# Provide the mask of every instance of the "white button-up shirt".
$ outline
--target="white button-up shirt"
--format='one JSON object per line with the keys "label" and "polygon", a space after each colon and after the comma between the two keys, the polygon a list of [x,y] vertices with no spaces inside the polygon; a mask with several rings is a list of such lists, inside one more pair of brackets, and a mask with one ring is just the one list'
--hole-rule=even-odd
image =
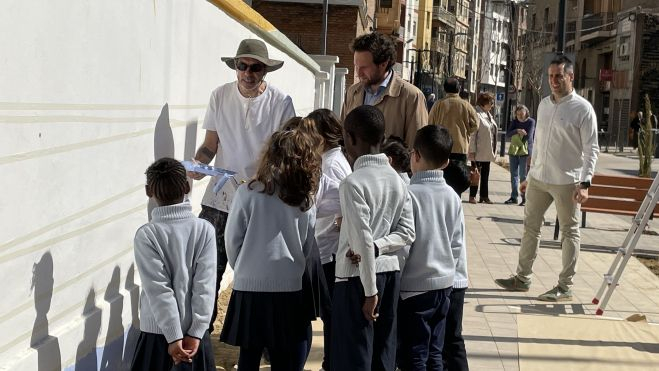
{"label": "white button-up shirt", "polygon": [[544,98],[539,105],[537,122],[535,132],[534,148],[529,176],[544,183],[559,185],[590,181],[593,175],[599,150],[597,134],[597,117],[591,104],[574,91],[556,102],[551,95]]}

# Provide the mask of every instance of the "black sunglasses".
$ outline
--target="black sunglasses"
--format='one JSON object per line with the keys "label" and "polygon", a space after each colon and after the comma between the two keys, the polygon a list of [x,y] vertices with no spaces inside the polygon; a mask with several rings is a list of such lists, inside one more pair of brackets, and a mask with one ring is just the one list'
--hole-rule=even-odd
{"label": "black sunglasses", "polygon": [[249,70],[250,71],[254,73],[257,73],[262,71],[265,69],[265,65],[260,63],[252,64],[247,64],[243,62],[237,61],[236,61],[235,65],[238,70],[244,72]]}

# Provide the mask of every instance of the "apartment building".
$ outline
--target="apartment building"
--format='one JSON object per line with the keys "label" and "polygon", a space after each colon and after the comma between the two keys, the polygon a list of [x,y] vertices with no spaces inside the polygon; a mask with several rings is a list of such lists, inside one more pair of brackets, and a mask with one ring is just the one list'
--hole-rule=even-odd
{"label": "apartment building", "polygon": [[465,72],[466,76],[466,80],[462,88],[470,94],[470,100],[474,102],[479,89],[480,71],[481,67],[480,63],[481,43],[481,19],[483,0],[473,0],[469,2],[468,34],[469,34],[467,41],[469,53],[468,54],[468,67]]}
{"label": "apartment building", "polygon": [[[494,114],[498,117],[501,113],[504,102],[506,84],[507,68],[507,50],[509,49],[510,37],[509,31],[510,13],[510,5],[501,1],[484,0],[484,7],[482,15],[480,46],[481,44],[479,80],[480,84],[479,91],[488,91],[495,94],[496,101]],[[499,122],[500,125],[505,125],[505,122]]]}
{"label": "apartment building", "polygon": [[[323,5],[323,0],[252,0],[252,7],[305,52],[314,55],[321,54],[322,41]],[[327,55],[338,56],[339,60],[336,67],[349,69],[346,79],[346,86],[350,85],[355,81],[354,77],[353,56],[349,49],[351,42],[359,35],[375,30],[377,26],[376,11],[377,0],[329,0],[327,36]],[[401,0],[393,0],[386,4],[392,7],[399,4]]]}

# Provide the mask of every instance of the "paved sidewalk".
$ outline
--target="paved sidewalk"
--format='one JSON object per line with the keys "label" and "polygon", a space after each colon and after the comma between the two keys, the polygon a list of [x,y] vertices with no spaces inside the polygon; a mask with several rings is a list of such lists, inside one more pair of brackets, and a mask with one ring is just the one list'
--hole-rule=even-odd
{"label": "paved sidewalk", "polygon": [[[517,314],[544,316],[576,315],[593,318],[597,306],[590,303],[602,281],[602,274],[606,272],[612,263],[616,251],[624,239],[631,222],[631,218],[602,214],[588,214],[587,228],[581,230],[582,248],[573,291],[575,300],[556,304],[537,301],[536,296],[552,288],[556,283],[561,266],[560,243],[553,240],[553,224],[556,216],[553,208],[547,213],[540,250],[534,266],[535,275],[531,289],[528,293],[514,293],[502,291],[494,282],[494,278],[505,278],[515,271],[523,225],[523,207],[503,204],[510,194],[509,171],[492,163],[490,178],[490,198],[495,204],[467,204],[468,193],[463,194],[463,203],[467,228],[468,262],[470,285],[466,295],[463,328],[471,371],[500,370],[511,371],[520,370],[519,343],[533,343],[534,339],[522,339],[518,337]],[[636,259],[631,258],[623,276],[608,305],[604,316],[616,318],[626,318],[635,313],[645,314],[650,322],[659,323],[659,279]],[[314,336],[311,355],[305,369],[315,371],[320,369],[323,351],[322,342],[322,322],[316,321],[313,325]],[[659,236],[643,235],[637,248],[650,255],[659,255]],[[650,231],[659,228],[659,221],[650,221]],[[547,361],[551,360],[558,355],[547,354]]]}
{"label": "paved sidewalk", "polygon": [[[587,228],[581,230],[582,248],[575,280],[573,301],[555,304],[536,301],[536,296],[552,288],[556,283],[561,266],[560,243],[553,241],[553,224],[556,216],[553,208],[547,213],[546,220],[552,224],[543,226],[541,247],[534,266],[535,275],[531,289],[528,293],[513,293],[500,290],[492,280],[496,278],[505,278],[515,271],[523,225],[523,207],[503,204],[510,194],[509,171],[492,163],[490,179],[490,198],[495,205],[463,203],[467,227],[470,286],[465,299],[464,332],[471,370],[519,370],[518,344],[525,339],[518,339],[516,315],[520,313],[543,316],[572,315],[593,316],[597,306],[590,303],[602,281],[602,275],[610,267],[616,251],[624,239],[631,222],[630,218],[594,213],[588,214]],[[604,314],[608,317],[625,318],[636,313],[644,313],[650,322],[659,322],[659,279],[637,260],[632,257],[627,265],[619,286],[615,291]],[[656,254],[659,243],[659,236],[642,235],[637,249],[645,250],[650,254]],[[656,221],[650,221],[650,230],[657,226]],[[463,200],[468,199],[464,193]]]}
{"label": "paved sidewalk", "polygon": [[[503,204],[510,194],[509,171],[492,163],[490,179],[490,198],[495,204],[467,204],[467,192],[462,196],[467,228],[470,287],[466,295],[463,326],[471,371],[500,370],[510,371],[519,370],[518,344],[526,340],[518,338],[517,314],[531,314],[541,316],[575,315],[594,316],[596,306],[590,303],[602,281],[602,274],[607,271],[615,255],[613,251],[623,242],[631,218],[600,214],[588,214],[588,227],[582,230],[582,249],[574,289],[574,301],[554,304],[537,301],[535,297],[554,286],[561,268],[560,243],[553,241],[553,225],[556,213],[552,208],[547,214],[547,221],[552,223],[543,227],[543,242],[534,266],[535,276],[531,290],[527,293],[513,293],[500,290],[492,280],[509,276],[516,268],[519,244],[522,233],[523,207]],[[636,313],[644,313],[650,322],[659,322],[659,279],[635,259],[630,259],[619,286],[615,291],[604,314],[608,317],[625,318]],[[314,324],[314,340],[312,353],[305,369],[314,371],[319,370],[322,357],[322,324],[318,320]],[[639,248],[655,254],[659,246],[659,236],[643,235],[639,242]],[[650,221],[650,229],[658,227],[657,221]]]}

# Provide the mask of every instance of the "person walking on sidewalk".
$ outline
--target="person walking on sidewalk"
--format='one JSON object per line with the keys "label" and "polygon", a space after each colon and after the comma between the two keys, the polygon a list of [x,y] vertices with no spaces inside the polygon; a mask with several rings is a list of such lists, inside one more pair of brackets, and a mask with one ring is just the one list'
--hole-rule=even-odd
{"label": "person walking on sidewalk", "polygon": [[467,157],[470,136],[478,130],[479,126],[479,118],[474,109],[469,102],[459,96],[460,88],[459,81],[455,78],[449,78],[444,81],[443,86],[447,96],[441,100],[436,102],[429,114],[428,123],[430,124],[442,126],[448,129],[453,142],[451,153],[449,157],[450,161],[448,166],[443,171],[444,177],[448,185],[460,195],[470,186],[469,171],[467,164]]}
{"label": "person walking on sidewalk", "polygon": [[[524,105],[518,105],[515,110],[515,114],[516,118],[512,121],[510,127],[506,133],[506,137],[510,138],[511,142],[508,153],[509,155],[509,165],[511,177],[511,197],[503,203],[507,204],[517,204],[519,194],[518,190],[520,181],[522,182],[526,179],[528,163],[528,158],[532,152],[535,126],[535,120],[529,117],[529,109]],[[522,200],[520,206],[525,206],[525,194],[521,193]]]}
{"label": "person walking on sidewalk", "polygon": [[[494,106],[494,95],[489,92],[483,92],[479,94],[477,101],[476,112],[480,122],[477,131],[471,135],[469,142],[469,153],[468,157],[471,162],[472,168],[478,168],[480,175],[480,198],[479,203],[493,204],[489,197],[489,189],[488,185],[489,181],[490,165],[496,158],[496,146],[498,127],[490,111]],[[470,187],[469,203],[476,204],[476,198],[479,188],[478,184],[472,184]]]}
{"label": "person walking on sidewalk", "polygon": [[496,284],[508,291],[528,291],[531,285],[532,267],[538,251],[544,215],[551,204],[555,202],[561,232],[562,266],[557,286],[539,296],[538,300],[554,302],[572,300],[571,288],[576,269],[580,246],[580,234],[578,220],[580,204],[588,200],[588,190],[594,172],[599,150],[597,138],[597,117],[590,102],[578,95],[573,89],[574,69],[572,62],[566,56],[558,56],[549,64],[548,75],[551,95],[543,99],[538,108],[538,117],[535,135],[535,149],[532,154],[531,167],[528,177],[520,186],[520,192],[526,191],[527,204],[525,208],[524,233],[522,238],[516,275],[506,279],[495,279]]}

